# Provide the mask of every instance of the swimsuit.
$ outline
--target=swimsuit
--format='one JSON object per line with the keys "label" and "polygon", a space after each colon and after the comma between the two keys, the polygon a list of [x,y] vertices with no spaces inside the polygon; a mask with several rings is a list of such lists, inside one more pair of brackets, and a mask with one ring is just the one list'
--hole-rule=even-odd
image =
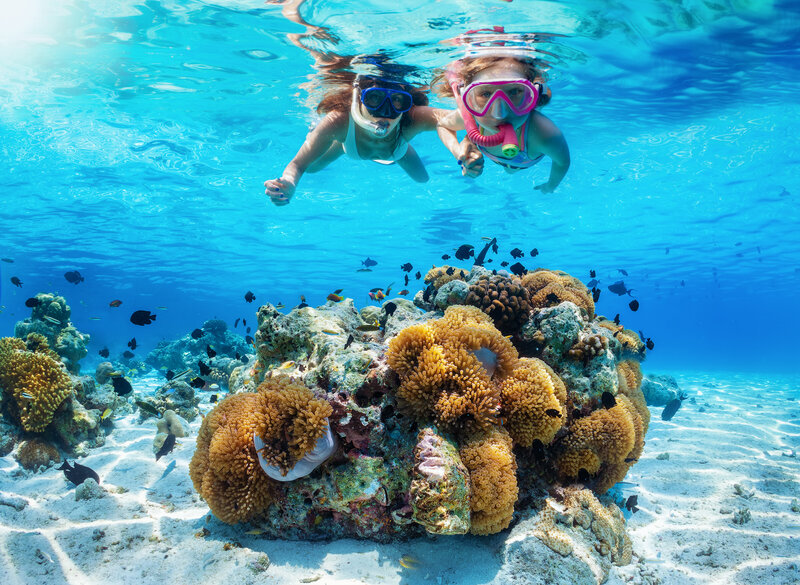
{"label": "swimsuit", "polygon": [[528,120],[518,129],[519,153],[513,158],[508,158],[499,156],[488,151],[488,149],[480,145],[476,145],[479,150],[488,158],[494,162],[504,167],[509,171],[514,171],[529,168],[535,165],[544,157],[543,153],[534,158],[530,158],[526,152],[525,143],[525,139]]}
{"label": "swimsuit", "polygon": [[[406,153],[409,147],[409,142],[402,136],[402,132],[399,127],[397,131],[397,136],[394,148],[389,158],[385,160],[373,159],[368,159],[383,164],[390,164],[402,158]],[[345,153],[351,158],[363,160],[359,153],[356,141],[355,132],[355,125],[352,114],[350,115],[347,133],[343,147]]]}

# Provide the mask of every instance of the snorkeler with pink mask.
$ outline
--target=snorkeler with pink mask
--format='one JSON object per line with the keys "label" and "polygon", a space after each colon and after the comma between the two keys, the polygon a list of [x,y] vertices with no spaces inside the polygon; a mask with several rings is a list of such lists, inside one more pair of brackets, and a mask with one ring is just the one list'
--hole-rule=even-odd
{"label": "snorkeler with pink mask", "polygon": [[549,180],[534,187],[544,193],[552,193],[565,176],[570,164],[569,148],[560,129],[537,109],[549,103],[550,93],[533,59],[508,56],[464,57],[438,75],[432,84],[439,95],[456,97],[459,108],[442,125],[453,130],[467,129],[469,138],[485,156],[511,173],[532,167],[546,156],[552,159]]}
{"label": "snorkeler with pink mask", "polygon": [[383,164],[397,163],[415,182],[426,182],[429,178],[423,162],[409,142],[415,136],[423,131],[437,130],[440,139],[462,166],[464,176],[477,176],[482,169],[482,154],[466,139],[459,144],[455,131],[442,127],[440,123],[451,115],[452,111],[428,107],[425,93],[402,82],[369,75],[356,75],[352,88],[341,89],[327,94],[317,107],[317,111],[325,116],[309,134],[298,152],[285,168],[281,177],[264,181],[265,192],[276,206],[289,204],[303,173],[319,171],[344,154],[353,159],[371,160]]}

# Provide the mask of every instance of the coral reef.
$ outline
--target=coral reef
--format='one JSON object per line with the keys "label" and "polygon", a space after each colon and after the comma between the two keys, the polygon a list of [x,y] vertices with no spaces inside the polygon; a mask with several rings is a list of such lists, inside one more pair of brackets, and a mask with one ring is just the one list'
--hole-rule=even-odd
{"label": "coral reef", "polygon": [[178,438],[187,437],[190,431],[189,423],[184,419],[178,415],[172,410],[167,410],[163,412],[163,417],[156,422],[157,428],[153,443],[153,454],[157,453],[164,443],[170,433]]}
{"label": "coral reef", "polygon": [[[159,412],[171,411],[190,422],[198,416],[200,399],[193,388],[183,379],[172,379],[157,389],[155,395],[151,397],[144,398],[140,401],[150,404]],[[149,412],[140,409],[140,421],[155,415]]]}
{"label": "coral reef", "polygon": [[563,271],[554,271],[543,269],[538,269],[524,275],[521,280],[522,285],[528,290],[530,297],[530,303],[532,307],[537,309],[554,306],[566,301],[571,302],[583,310],[589,319],[593,318],[595,309],[591,294],[583,283]]}
{"label": "coral reef", "polygon": [[491,317],[496,327],[504,334],[515,334],[527,320],[531,309],[528,290],[522,286],[518,277],[494,276],[485,275],[470,284],[468,293],[465,299],[465,304],[476,306]]}
{"label": "coral reef", "polygon": [[454,280],[465,280],[469,273],[461,269],[446,265],[442,265],[444,266],[431,268],[427,273],[424,279],[424,284],[432,284],[434,288],[438,289],[445,284]]}
{"label": "coral reef", "polygon": [[57,448],[43,439],[36,437],[21,442],[18,446],[14,456],[23,468],[33,472],[43,466],[48,467],[53,463],[57,463],[61,462],[61,457]]}

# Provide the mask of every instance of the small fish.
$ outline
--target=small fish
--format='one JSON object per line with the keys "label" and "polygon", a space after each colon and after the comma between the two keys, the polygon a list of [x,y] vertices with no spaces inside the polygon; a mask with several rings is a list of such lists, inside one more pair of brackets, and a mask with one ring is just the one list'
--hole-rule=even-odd
{"label": "small fish", "polygon": [[106,358],[108,358],[110,354],[109,350],[107,347],[98,351],[98,353],[101,357]]}
{"label": "small fish", "polygon": [[102,320],[101,319],[101,317],[90,317],[89,320],[96,321]]}
{"label": "small fish", "polygon": [[664,408],[661,415],[662,420],[666,421],[670,421],[677,412],[681,406],[683,399],[679,397],[672,400],[667,403]]}
{"label": "small fish", "polygon": [[275,308],[279,310],[285,308],[285,305],[282,303],[277,303],[279,304],[275,305]]}
{"label": "small fish", "polygon": [[365,261],[364,259],[361,264],[368,268],[369,268],[377,265],[377,261],[374,260],[369,257],[367,257]]}
{"label": "small fish", "polygon": [[509,262],[505,261],[501,261],[500,265],[504,268],[508,266],[509,266]]}
{"label": "small fish", "polygon": [[609,291],[620,296],[627,294],[630,296],[630,293],[635,289],[629,289],[625,286],[624,281],[618,281],[607,287]]}
{"label": "small fish", "polygon": [[434,292],[436,290],[432,283],[423,291],[423,301],[428,302],[431,296]]}
{"label": "small fish", "polygon": [[411,263],[406,262],[400,266],[401,270],[408,273],[409,271],[410,273],[413,268],[413,267]]}
{"label": "small fish", "polygon": [[164,442],[155,455],[157,461],[163,456],[167,455],[174,449],[176,441],[176,437],[173,433],[169,433],[164,441]]}
{"label": "small fish", "polygon": [[205,381],[200,377],[194,377],[190,382],[190,386],[197,389],[201,388],[205,386]]}
{"label": "small fish", "polygon": [[69,271],[64,274],[64,276],[67,281],[76,285],[85,280],[83,276],[77,271]]}
{"label": "small fish", "polygon": [[338,335],[340,332],[337,331],[332,329],[322,329],[321,332],[328,335]]}
{"label": "small fish", "polygon": [[561,301],[560,300],[557,294],[551,292],[546,295],[546,300],[550,303],[558,303]]}
{"label": "small fish", "polygon": [[466,244],[462,244],[455,252],[455,257],[459,260],[466,260],[474,255],[474,246]]}
{"label": "small fish", "polygon": [[446,254],[443,254],[441,257],[442,260],[446,260],[450,259],[450,255]]}
{"label": "small fish", "polygon": [[510,269],[512,273],[518,276],[520,276],[524,275],[527,271],[521,263],[518,262],[510,266]]}
{"label": "small fish", "polygon": [[245,355],[243,355],[240,359],[240,360],[243,364],[247,364],[249,362],[249,358]]}
{"label": "small fish", "polygon": [[211,372],[211,368],[201,360],[198,360],[198,365],[200,372],[201,375],[204,376],[210,375]]}
{"label": "small fish", "polygon": [[636,312],[639,308],[639,304],[638,300],[633,299],[629,304],[629,309],[630,307],[631,311]]}
{"label": "small fish", "polygon": [[496,254],[498,253],[498,246],[496,242],[493,242],[491,246],[492,252]]}
{"label": "small fish", "polygon": [[191,332],[190,336],[194,339],[196,340],[203,336],[204,333],[202,329],[197,328]]}
{"label": "small fish", "polygon": [[356,272],[371,272],[373,271],[369,268],[359,268],[361,269],[357,269]]}
{"label": "small fish", "polygon": [[285,362],[284,362],[277,368],[275,369],[282,370],[289,369],[294,367],[297,363],[294,361],[290,360]]}
{"label": "small fish", "polygon": [[168,381],[172,380],[175,376],[175,372],[170,369],[165,373],[165,377],[167,381]]}
{"label": "small fish", "polygon": [[29,400],[33,400],[35,398],[34,397],[30,392],[26,391],[25,391],[21,393],[21,397],[25,398]]}
{"label": "small fish", "polygon": [[613,321],[616,325],[619,325],[620,323],[620,315],[621,314],[617,313],[614,318]]}
{"label": "small fish", "polygon": [[653,350],[654,348],[654,343],[651,338],[647,338],[646,342],[646,346],[648,350]]}
{"label": "small fish", "polygon": [[419,568],[420,562],[412,556],[408,555],[403,555],[399,560],[399,564],[406,569],[415,570]]}
{"label": "small fish", "polygon": [[376,331],[380,330],[380,326],[379,325],[371,324],[363,324],[365,325],[360,325],[355,328],[359,331],[366,332]]}
{"label": "small fish", "polygon": [[454,274],[455,270],[455,268],[451,266],[445,271],[448,276]]}
{"label": "small fish", "polygon": [[247,326],[246,319],[244,318],[242,318],[242,324],[243,326]]}
{"label": "small fish", "polygon": [[591,289],[596,287],[599,283],[600,282],[596,279],[593,279],[586,283],[587,288],[589,288]]}
{"label": "small fish", "polygon": [[255,345],[253,337],[249,336],[251,335],[246,335],[245,339],[247,343],[254,346]]}
{"label": "small fish", "polygon": [[592,294],[593,302],[598,302],[600,297],[601,292],[600,289],[599,289],[595,287],[591,289]]}
{"label": "small fish", "polygon": [[101,415],[101,420],[106,420],[113,412],[111,408],[106,408]]}
{"label": "small fish", "polygon": [[122,353],[123,358],[128,359],[135,357],[135,354],[131,352],[128,350],[127,350]]}
{"label": "small fish", "polygon": [[245,532],[245,534],[250,535],[258,535],[263,534],[264,531],[260,529],[253,529]]}
{"label": "small fish", "polygon": [[409,290],[405,289],[402,290],[397,293],[397,294],[401,296],[405,296],[409,294]]}
{"label": "small fish", "polygon": [[345,350],[354,340],[354,336],[351,334],[349,334],[344,346]]}
{"label": "small fish", "polygon": [[143,411],[161,418],[161,413],[156,407],[149,403],[141,400],[136,400],[135,405],[139,407]]}
{"label": "small fish", "polygon": [[133,390],[131,383],[122,376],[116,376],[111,379],[114,390],[118,395],[123,396],[130,394]]}
{"label": "small fish", "polygon": [[520,249],[519,248],[515,248],[510,251],[511,258],[517,259],[520,258],[524,256],[524,252]]}
{"label": "small fish", "polygon": [[208,345],[206,345],[206,352],[209,359],[214,358],[217,354],[217,352]]}
{"label": "small fish", "polygon": [[683,280],[680,281],[680,286],[683,287],[685,287],[685,281]]}
{"label": "small fish", "polygon": [[239,321],[240,323],[241,318],[237,318],[235,321],[234,326],[234,328],[238,327]]}
{"label": "small fish", "polygon": [[109,302],[109,306],[114,308],[118,307],[122,304],[122,300],[116,299]]}
{"label": "small fish", "polygon": [[218,395],[216,394],[212,394],[209,398],[209,402],[213,404],[214,403],[216,403],[218,399]]}
{"label": "small fish", "polygon": [[9,258],[0,258],[3,262],[10,263],[14,263],[14,260]]}
{"label": "small fish", "polygon": [[572,416],[573,420],[576,420],[582,417],[583,415],[582,411],[578,409],[573,409]]}
{"label": "small fish", "polygon": [[537,248],[533,248],[530,252],[530,256],[533,257],[534,257],[538,256],[539,252]]}
{"label": "small fish", "polygon": [[135,338],[134,336],[127,344],[127,345],[131,350],[135,350],[137,346],[137,343]]}
{"label": "small fish", "polygon": [[602,393],[601,399],[603,407],[607,409],[610,409],[616,406],[616,401],[614,395],[607,391]]}
{"label": "small fish", "polygon": [[167,307],[165,306],[157,306],[156,309],[159,310],[167,310]]}
{"label": "small fish", "polygon": [[397,308],[396,304],[392,302],[387,302],[383,307],[384,310],[388,316],[389,316],[393,315]]}
{"label": "small fish", "polygon": [[580,468],[578,474],[578,480],[582,483],[586,483],[590,481],[591,477],[587,470],[584,468]]}
{"label": "small fish", "polygon": [[187,374],[191,373],[192,371],[191,369],[187,369],[175,375],[174,375],[173,379],[179,379]]}
{"label": "small fish", "polygon": [[422,276],[421,272],[419,271],[418,270],[415,274],[415,278],[416,280],[420,280]]}
{"label": "small fish", "polygon": [[559,418],[562,416],[560,411],[556,409],[548,409],[544,412],[549,416],[554,418],[558,417]]}
{"label": "small fish", "polygon": [[150,311],[144,310],[138,310],[131,314],[130,318],[130,322],[136,325],[143,326],[150,324],[156,319],[156,315],[152,314]]}
{"label": "small fish", "polygon": [[18,287],[21,287],[23,283],[18,277],[14,276],[10,278],[11,283]]}
{"label": "small fish", "polygon": [[326,298],[327,300],[335,302],[339,302],[342,301],[344,297],[341,296],[333,293],[330,293]]}
{"label": "small fish", "polygon": [[76,462],[72,465],[70,465],[67,459],[58,469],[63,471],[66,478],[75,485],[81,485],[86,479],[93,478],[99,485],[100,481],[99,475],[93,470]]}
{"label": "small fish", "polygon": [[620,273],[625,276],[628,276],[628,272],[624,269],[617,269],[619,273]]}
{"label": "small fish", "polygon": [[665,255],[668,255],[670,250],[669,246],[668,248],[667,246],[665,249]]}
{"label": "small fish", "polygon": [[254,302],[252,301],[256,299],[256,296],[251,291],[247,291],[245,295],[244,296],[244,300],[248,303]]}
{"label": "small fish", "polygon": [[596,278],[596,271],[590,269],[590,278]]}
{"label": "small fish", "polygon": [[632,495],[627,498],[625,504],[625,508],[633,513],[638,511],[637,503],[638,504],[638,495]]}
{"label": "small fish", "polygon": [[38,306],[40,303],[40,301],[34,297],[30,297],[32,298],[28,298],[25,302],[25,306],[29,308],[33,308]]}
{"label": "small fish", "polygon": [[59,320],[52,317],[48,315],[44,315],[42,318],[47,321],[53,324],[59,325],[63,324]]}
{"label": "small fish", "polygon": [[174,393],[176,389],[175,387],[172,387],[167,389],[161,393],[165,396],[169,396],[173,394]]}

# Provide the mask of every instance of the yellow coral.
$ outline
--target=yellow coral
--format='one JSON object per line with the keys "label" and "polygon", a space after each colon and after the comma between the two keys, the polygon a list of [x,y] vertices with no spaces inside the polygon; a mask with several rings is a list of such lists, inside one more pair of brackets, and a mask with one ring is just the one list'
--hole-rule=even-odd
{"label": "yellow coral", "polygon": [[0,382],[5,392],[13,397],[14,412],[19,418],[24,430],[32,432],[43,432],[52,419],[54,412],[69,395],[72,391],[71,381],[68,375],[63,369],[60,361],[52,358],[46,344],[42,348],[42,354],[38,351],[28,351],[24,342],[16,338],[2,338],[0,342]]}
{"label": "yellow coral", "polygon": [[518,496],[518,487],[516,477],[517,464],[512,449],[512,439],[504,429],[495,427],[489,432],[473,436],[460,449],[460,456],[470,475],[470,506],[472,511],[470,532],[479,535],[494,534],[508,527],[513,517],[514,505]]}
{"label": "yellow coral", "polygon": [[[505,427],[516,444],[529,448],[536,438],[544,444],[550,443],[565,420],[566,392],[563,383],[545,363],[535,358],[522,358],[517,361],[516,369],[501,384],[501,415],[505,420]],[[562,384],[557,387],[556,380]]]}
{"label": "yellow coral", "polygon": [[538,269],[523,276],[520,282],[529,290],[531,307],[542,308],[556,305],[566,301],[572,302],[587,313],[589,319],[593,319],[595,307],[592,297],[586,286],[577,279],[562,271],[554,271],[543,269]]}
{"label": "yellow coral", "polygon": [[435,333],[428,323],[423,323],[410,326],[403,329],[390,341],[386,356],[388,365],[401,376],[406,376],[416,369],[419,357],[422,352],[435,344]]}
{"label": "yellow coral", "polygon": [[642,420],[643,432],[646,433],[649,426],[650,418],[650,413],[647,407],[644,395],[641,389],[641,385],[643,377],[640,364],[634,360],[626,360],[618,363],[617,368],[619,383],[619,392],[627,396],[633,404]]}
{"label": "yellow coral", "polygon": [[438,289],[445,284],[453,280],[464,280],[469,274],[463,270],[446,265],[439,267],[434,267],[429,270],[424,279],[425,284],[433,284],[434,288]]}

